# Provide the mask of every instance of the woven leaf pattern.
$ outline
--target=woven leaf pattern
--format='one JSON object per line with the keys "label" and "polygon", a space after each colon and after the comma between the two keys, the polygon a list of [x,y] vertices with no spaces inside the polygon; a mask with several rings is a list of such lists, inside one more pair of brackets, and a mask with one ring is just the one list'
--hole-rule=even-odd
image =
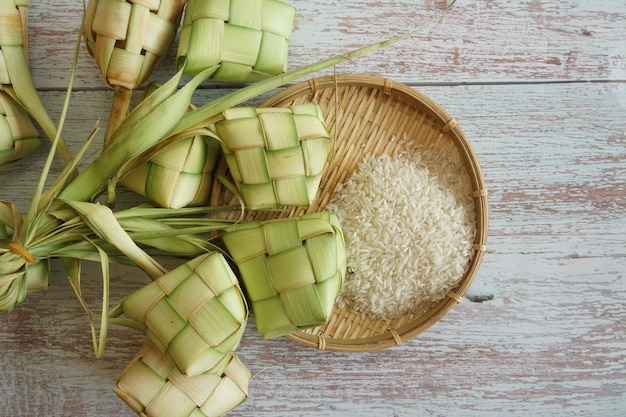
{"label": "woven leaf pattern", "polygon": [[[39,126],[51,141],[57,136],[57,127],[49,115],[34,84],[29,68],[28,33],[28,0],[5,0],[0,3],[0,58],[0,91],[6,91]],[[56,147],[58,153],[67,164],[72,158],[71,153],[62,137],[59,137]],[[17,159],[27,153],[34,145],[34,141],[29,141],[29,145],[21,144],[11,159]]]}
{"label": "woven leaf pattern", "polygon": [[221,237],[238,267],[246,294],[254,315],[258,331],[268,339],[326,323],[331,314],[336,296],[342,286],[346,271],[345,245],[338,218],[329,212],[318,212],[295,218],[250,222],[232,227]]}
{"label": "woven leaf pattern", "polygon": [[48,259],[43,259],[27,266],[21,266],[11,273],[4,273],[0,278],[0,311],[12,311],[15,304],[23,301],[27,294],[48,288],[50,272],[50,263]]}
{"label": "woven leaf pattern", "polygon": [[162,207],[176,208],[205,205],[209,197],[215,168],[220,154],[220,145],[213,137],[200,135],[178,140],[157,151],[150,159],[132,171],[122,180],[122,184],[134,191],[149,198]]}
{"label": "woven leaf pattern", "polygon": [[213,66],[216,70],[212,77],[217,80],[239,82],[252,82],[282,73],[286,70],[289,40],[293,26],[296,9],[285,0],[190,0],[187,5],[178,47],[177,56],[180,68],[184,63],[186,75],[194,75]]}
{"label": "woven leaf pattern", "polygon": [[9,95],[0,90],[0,165],[19,159],[29,154],[38,148],[41,143],[40,135],[28,117],[27,113],[20,107],[14,101]]}
{"label": "woven leaf pattern", "polygon": [[190,377],[182,374],[168,356],[164,354],[154,343],[148,340],[119,377],[115,389],[116,394],[132,409],[139,415],[149,417],[213,417],[222,416],[245,401],[248,396],[248,386],[251,375],[236,355],[231,354],[223,371],[205,373]]}
{"label": "woven leaf pattern", "polygon": [[[30,293],[47,288],[50,274],[50,264],[48,259],[41,259],[31,264],[27,263],[24,258],[21,257],[13,262],[5,262],[2,269],[0,269],[0,311],[10,311],[14,308],[15,304],[23,301],[28,293]],[[0,246],[8,245],[12,238],[15,230],[22,226],[22,217],[17,209],[12,203],[4,202],[0,202]]]}
{"label": "woven leaf pattern", "polygon": [[0,9],[0,26],[3,30],[0,30],[0,84],[8,85],[12,84],[12,82],[3,52],[3,48],[11,48],[15,47],[23,49],[23,54],[27,62],[28,59],[28,28],[26,23],[29,4],[29,0],[3,0],[5,6]]}
{"label": "woven leaf pattern", "polygon": [[147,334],[154,343],[170,357],[183,374],[191,376],[210,371],[218,371],[227,365],[230,356],[240,342],[247,320],[247,305],[236,278],[223,256],[219,253],[213,252],[191,260],[127,296],[122,304],[125,314],[132,319],[145,325]]}
{"label": "woven leaf pattern", "polygon": [[253,209],[278,207],[283,205],[300,206],[309,206],[317,195],[330,146],[330,135],[327,130],[319,107],[314,102],[285,108],[234,108],[224,112],[224,119],[215,124],[216,131],[223,142],[222,149],[232,177],[247,206]]}
{"label": "woven leaf pattern", "polygon": [[159,61],[167,52],[173,43],[180,21],[185,1],[181,0],[90,0],[85,17],[84,31],[87,46],[90,53],[95,59],[107,83],[112,86],[118,86],[133,90],[147,80]]}

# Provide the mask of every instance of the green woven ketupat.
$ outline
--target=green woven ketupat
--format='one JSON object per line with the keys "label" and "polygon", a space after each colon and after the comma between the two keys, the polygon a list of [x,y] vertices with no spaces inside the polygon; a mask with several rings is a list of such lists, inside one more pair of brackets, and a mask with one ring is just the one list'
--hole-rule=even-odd
{"label": "green woven ketupat", "polygon": [[[25,260],[24,255],[13,263],[4,263],[0,269],[0,311],[10,311],[14,309],[15,304],[22,302],[25,298],[27,294],[48,288],[50,269],[50,264],[48,259],[37,259],[32,255],[26,253],[26,257],[33,257],[33,259]],[[0,248],[15,251],[11,249],[11,243],[15,230],[19,230],[22,225],[23,219],[17,209],[12,203],[4,202],[0,202]]]}
{"label": "green woven ketupat", "polygon": [[175,208],[206,205],[209,197],[213,178],[213,174],[220,152],[219,142],[213,137],[206,135],[198,135],[178,140],[160,149],[147,161],[127,174],[121,182],[126,187],[149,198],[162,207]]}
{"label": "green woven ketupat", "polygon": [[28,27],[27,27],[29,0],[3,0],[0,5],[0,35],[0,84],[7,85],[12,84],[12,77],[17,73],[12,73],[4,53],[5,48],[7,50],[14,48],[20,53],[27,65],[28,61]]}
{"label": "green woven ketupat", "polygon": [[[30,71],[29,63],[28,36],[28,16],[29,0],[0,0],[0,92],[6,93],[32,117],[51,141],[56,137],[57,127],[49,115],[34,84]],[[59,137],[57,144],[57,151],[67,164],[71,161],[72,156],[63,138]],[[0,142],[4,141],[7,137],[0,137]],[[0,150],[4,149],[0,144]]]}
{"label": "green woven ketupat", "polygon": [[105,148],[109,144],[111,137],[125,118],[130,108],[132,91],[143,83],[148,80],[160,59],[167,54],[174,41],[186,0],[90,0],[85,15],[83,29],[88,50],[95,60],[106,82],[114,88],[115,94],[104,140]]}
{"label": "green woven ketupat", "polygon": [[177,31],[185,1],[181,0],[90,0],[86,12],[84,24],[85,39],[88,50],[94,57],[107,83],[112,86],[119,86],[132,90],[147,80],[160,59],[167,53],[173,42]]}
{"label": "green woven ketupat", "polygon": [[224,119],[215,124],[216,131],[222,142],[222,150],[232,177],[247,207],[252,209],[277,207],[285,205],[296,206],[309,206],[317,195],[330,146],[330,135],[327,130],[319,107],[314,102],[282,108],[255,108],[251,107],[233,108],[223,112]]}
{"label": "green woven ketupat", "polygon": [[24,110],[7,94],[0,90],[0,165],[17,160],[29,154],[38,148],[41,144],[40,135]]}
{"label": "green woven ketupat", "polygon": [[134,411],[141,416],[160,417],[216,417],[224,415],[245,401],[248,396],[248,387],[251,375],[236,355],[230,355],[224,369],[217,372],[209,372],[191,377],[182,374],[171,360],[149,339],[119,377],[114,391]]}
{"label": "green woven ketupat", "polygon": [[190,0],[187,4],[177,52],[178,66],[183,67],[186,75],[194,75],[207,68],[216,68],[212,78],[217,80],[237,82],[253,82],[285,72],[287,63],[289,39],[292,31],[295,17],[295,8],[285,0]]}
{"label": "green woven ketupat", "polygon": [[336,297],[343,283],[346,271],[345,244],[338,218],[329,212],[319,212],[292,218],[242,223],[227,230],[222,237],[225,245],[238,267],[246,294],[252,310],[258,330],[266,338],[272,338],[326,323],[333,309]]}
{"label": "green woven ketupat", "polygon": [[222,369],[227,365],[230,356],[239,343],[246,326],[248,313],[247,306],[235,275],[222,255],[216,251],[189,261],[136,291],[125,298],[122,304],[123,311],[130,318],[144,325],[149,338],[164,352],[169,356],[183,374],[190,376]]}
{"label": "green woven ketupat", "polygon": [[[205,135],[197,135],[175,140],[174,142],[152,148],[141,157],[137,158],[127,172],[120,181],[125,187],[147,197],[162,207],[177,208],[207,205],[213,180],[213,176],[221,151],[219,140],[214,133],[207,130]],[[152,83],[146,88],[144,99],[155,91],[160,85],[156,83]],[[196,107],[190,104],[189,111],[193,111]]]}
{"label": "green woven ketupat", "polygon": [[42,260],[38,260],[33,264],[29,265],[24,269],[13,274],[11,280],[7,282],[2,281],[10,274],[0,276],[0,311],[12,311],[15,304],[24,301],[26,295],[36,291],[47,289],[48,287],[50,272],[50,263],[48,258]]}

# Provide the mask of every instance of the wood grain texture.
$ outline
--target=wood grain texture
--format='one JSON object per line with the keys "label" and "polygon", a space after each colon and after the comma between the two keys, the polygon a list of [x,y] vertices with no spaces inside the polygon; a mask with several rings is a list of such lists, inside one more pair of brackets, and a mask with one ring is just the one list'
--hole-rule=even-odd
{"label": "wood grain texture", "polygon": [[[625,55],[626,3],[613,0],[578,1],[570,0],[545,1],[541,0],[512,2],[501,0],[458,0],[451,10],[420,33],[389,49],[340,66],[340,71],[387,76],[401,82],[414,83],[532,82],[552,80],[626,80]],[[290,44],[289,68],[294,68],[421,27],[441,14],[445,1],[379,0],[375,1],[351,0],[342,2],[340,8],[333,0],[309,0],[293,2],[298,11]],[[37,85],[43,88],[66,88],[73,52],[79,27],[82,2],[70,0],[43,0],[30,3],[31,65]],[[83,45],[76,88],[105,88],[105,84],[93,60],[87,53]],[[155,72],[155,79],[164,80],[173,74],[174,47]]]}
{"label": "wood grain texture", "polygon": [[[476,280],[493,283],[496,298],[486,303],[463,302],[426,333],[400,347],[364,354],[324,352],[303,347],[286,339],[262,340],[250,322],[238,354],[253,374],[249,400],[230,415],[237,416],[330,416],[363,415],[390,416],[626,416],[626,85],[625,4],[615,1],[459,1],[442,25],[388,50],[340,67],[337,71],[374,73],[412,84],[441,104],[459,123],[472,142],[482,166],[489,193],[490,235],[486,254]],[[112,327],[103,359],[94,359],[86,316],[72,294],[59,265],[55,263],[50,289],[31,295],[11,313],[0,314],[0,416],[134,416],[112,391],[116,378],[144,341],[143,336],[134,330]],[[412,27],[441,8],[440,1],[342,1],[314,0],[295,3],[300,9],[292,46],[291,65],[303,64]],[[59,116],[81,2],[33,2],[31,20],[33,73],[54,119]],[[64,132],[73,149],[77,149],[99,117],[106,121],[111,92],[103,87],[96,68],[83,53],[78,83]],[[21,161],[0,167],[0,199],[14,201],[22,211],[26,209],[37,173],[48,147],[46,142],[40,150]],[[118,299],[147,281],[146,277],[125,266],[113,269],[112,299]],[[84,279],[87,292],[96,301],[100,283],[95,265],[89,265]],[[223,89],[199,89],[193,101],[199,104],[224,93]]]}

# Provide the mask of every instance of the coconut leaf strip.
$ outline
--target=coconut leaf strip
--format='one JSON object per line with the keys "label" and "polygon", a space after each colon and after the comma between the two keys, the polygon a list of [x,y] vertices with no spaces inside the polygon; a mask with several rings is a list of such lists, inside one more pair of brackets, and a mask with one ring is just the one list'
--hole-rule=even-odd
{"label": "coconut leaf strip", "polygon": [[165,273],[166,269],[139,247],[121,226],[110,209],[102,204],[73,201],[65,201],[66,204],[75,209],[88,226],[100,237],[111,243],[119,250],[127,256],[149,275],[152,279],[156,279]]}
{"label": "coconut leaf strip", "polygon": [[[82,293],[80,281],[81,279],[81,260],[73,258],[61,258],[67,273],[70,284],[79,302],[87,313],[92,335],[92,340],[95,356],[99,359],[102,355],[104,350],[108,327],[109,285],[110,278],[109,263],[109,258],[105,250],[94,244],[99,256],[99,260],[101,265],[102,281],[102,302],[100,318],[99,333],[96,328],[95,319],[99,316],[92,312],[87,303]],[[85,237],[88,242],[90,241]]]}

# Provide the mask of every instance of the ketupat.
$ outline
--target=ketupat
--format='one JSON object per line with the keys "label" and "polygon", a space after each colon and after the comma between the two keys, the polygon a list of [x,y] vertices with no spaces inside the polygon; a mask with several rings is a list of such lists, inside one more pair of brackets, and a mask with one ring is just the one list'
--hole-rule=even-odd
{"label": "ketupat", "polygon": [[149,198],[161,207],[174,208],[201,206],[207,205],[213,179],[213,174],[220,152],[219,143],[211,136],[207,134],[193,136],[176,141],[157,151],[147,161],[131,171],[120,182],[127,188]]}
{"label": "ketupat", "polygon": [[164,354],[152,341],[148,340],[119,377],[115,387],[115,392],[135,413],[144,416],[179,417],[219,417],[234,409],[247,399],[249,382],[251,378],[251,374],[235,354],[229,355],[225,364],[225,369],[214,372],[209,372],[190,377],[182,374],[168,356]]}
{"label": "ketupat", "polygon": [[0,165],[20,159],[39,148],[41,144],[40,135],[26,114],[9,95],[0,90]]}
{"label": "ketupat", "polygon": [[248,308],[236,278],[223,256],[216,251],[193,259],[169,272],[127,296],[122,303],[122,310],[128,317],[144,326],[148,335],[155,345],[170,357],[183,375],[193,376],[208,372],[221,372],[240,341],[246,326],[248,315]]}
{"label": "ketupat", "polygon": [[[221,114],[225,111],[280,86],[312,73],[394,44],[412,35],[417,30],[380,43],[373,44],[275,76],[235,91],[203,105],[192,111],[187,112],[193,93],[199,84],[211,74],[210,70],[200,73],[181,88],[177,88],[182,75],[180,71],[132,110],[112,136],[110,146],[74,178],[73,174],[77,160],[66,167],[45,191],[44,186],[55,151],[52,147],[27,213],[11,239],[13,249],[0,247],[0,281],[4,288],[15,284],[14,280],[21,280],[28,265],[34,260],[62,257],[78,260],[83,259],[95,260],[104,255],[100,248],[90,244],[90,248],[76,253],[64,251],[73,229],[65,229],[63,222],[51,219],[50,212],[64,209],[65,201],[93,201],[106,189],[110,181],[128,162],[155,146],[173,137],[186,137],[186,133],[205,127],[221,119]],[[23,300],[16,292],[4,293],[3,310],[11,310],[15,304]],[[80,152],[85,151],[95,135],[93,131]],[[163,231],[157,230],[152,237],[157,240]],[[149,233],[143,233],[144,242],[150,240]],[[177,213],[173,210],[170,217]]]}
{"label": "ketupat", "polygon": [[[22,265],[20,260],[16,261],[17,265],[5,265],[0,262],[0,311],[4,310],[11,311],[16,303],[23,301],[27,294],[40,290],[47,289],[50,271],[49,259],[30,259],[34,262]],[[0,248],[9,251],[19,251],[19,248],[14,247],[11,243],[15,230],[20,228],[23,220],[19,213],[13,204],[5,202],[0,202]]]}
{"label": "ketupat", "polygon": [[105,135],[105,146],[107,146],[111,136],[128,113],[133,90],[148,80],[160,59],[166,54],[172,45],[181,19],[186,0],[159,0],[151,2],[130,0],[90,0],[85,15],[83,29],[88,50],[95,60],[106,82],[114,88],[115,94],[109,122]]}
{"label": "ketupat", "polygon": [[298,217],[265,221],[245,222],[227,229],[221,238],[239,269],[245,291],[259,332],[269,339],[326,323],[333,309],[336,297],[343,283],[346,272],[345,243],[338,219],[330,212],[318,212]]}
{"label": "ketupat", "polygon": [[[10,96],[26,110],[29,114],[39,125],[52,142],[57,135],[57,127],[49,115],[36,89],[30,73],[28,61],[28,14],[29,0],[0,0],[0,89]],[[71,153],[63,139],[58,137],[57,150],[67,164],[72,158]]]}
{"label": "ketupat", "polygon": [[[120,173],[121,178],[119,182],[127,188],[149,198],[161,207],[174,208],[207,206],[213,181],[213,175],[221,153],[219,140],[213,131],[206,129],[202,130],[191,136],[176,140],[163,146],[154,146],[143,155],[130,162],[128,167]],[[147,88],[144,97],[150,94],[158,88],[158,84],[152,83]],[[189,111],[193,111],[196,107],[190,104]]]}
{"label": "ketupat", "polygon": [[313,102],[284,108],[233,108],[223,112],[224,119],[215,123],[215,128],[222,143],[222,149],[231,174],[246,206],[251,209],[274,208],[284,205],[295,206],[309,206],[317,194],[330,147],[331,140],[318,105]]}
{"label": "ketupat", "polygon": [[294,23],[296,9],[285,0],[190,0],[187,4],[177,51],[178,67],[184,69],[186,75],[195,75],[204,70],[213,68],[211,78],[222,81],[239,82],[253,82],[286,72],[289,39]]}
{"label": "ketupat", "polygon": [[[0,248],[0,280],[5,284],[10,284],[11,278],[28,264],[30,257],[22,255],[35,253],[38,259],[56,256],[60,246],[39,247],[39,241],[45,241],[49,233],[57,233],[55,222],[50,220],[49,212],[64,207],[59,198],[70,201],[94,201],[106,189],[111,179],[116,176],[125,164],[153,147],[174,137],[185,137],[185,132],[191,132],[220,120],[222,112],[288,83],[318,71],[390,46],[419,32],[429,25],[434,19],[421,27],[385,41],[372,44],[265,79],[237,90],[205,104],[186,114],[194,89],[212,74],[212,70],[203,71],[186,83],[182,88],[178,88],[182,75],[181,70],[149,97],[132,110],[112,136],[109,148],[103,152],[74,178],[73,173],[79,158],[75,158],[45,191],[44,187],[56,148],[53,148],[46,162],[24,221],[13,236],[12,241],[18,252]],[[3,22],[0,48],[10,44],[19,49],[24,62],[25,58],[21,42],[25,40],[21,34],[25,26],[19,22],[20,34],[16,35],[12,30],[18,22],[26,21],[28,1],[0,0],[0,18]],[[86,140],[85,145],[80,152],[84,152],[95,135],[95,130]],[[10,85],[1,85],[4,90],[14,91]],[[0,70],[2,76],[11,75],[5,70]],[[12,300],[8,305],[12,307],[16,300]],[[63,147],[59,145],[59,151],[63,154]],[[94,259],[92,250],[89,259]],[[2,59],[6,64],[6,55]],[[452,6],[453,0],[446,10]]]}

